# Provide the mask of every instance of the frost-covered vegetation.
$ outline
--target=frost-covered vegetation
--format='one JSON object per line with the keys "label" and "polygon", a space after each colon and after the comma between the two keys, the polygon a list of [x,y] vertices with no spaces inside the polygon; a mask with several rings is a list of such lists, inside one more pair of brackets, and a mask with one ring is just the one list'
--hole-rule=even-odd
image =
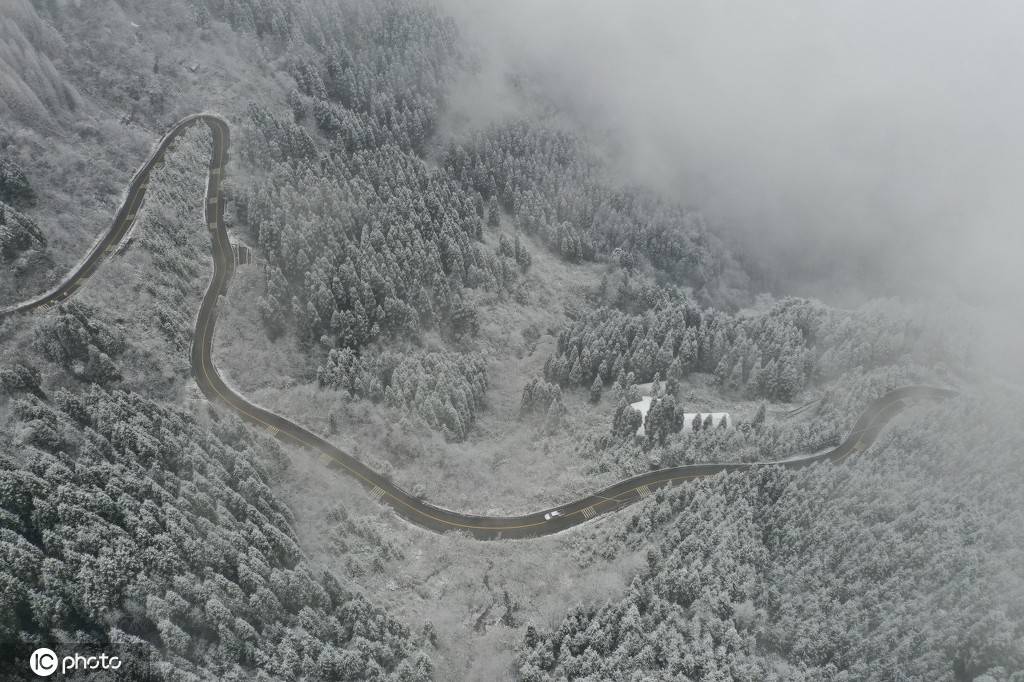
{"label": "frost-covered vegetation", "polygon": [[527,628],[519,670],[523,680],[566,679],[752,680],[1017,680],[1024,671],[1024,576],[1014,568],[1024,563],[1024,524],[1019,497],[1024,481],[1024,434],[1013,416],[1019,408],[970,398],[926,410],[919,418],[896,429],[890,444],[848,466],[789,471],[772,467],[741,475],[731,475],[657,494],[655,501],[635,511],[623,532],[594,539],[594,553],[621,551],[623,545],[646,551],[647,562],[625,594],[602,606],[573,609],[555,628]]}
{"label": "frost-covered vegetation", "polygon": [[331,351],[326,364],[317,369],[318,385],[347,391],[349,395],[387,404],[419,418],[429,427],[441,430],[453,440],[464,440],[483,404],[487,383],[485,365],[479,357],[428,352],[409,354],[388,352],[375,356],[365,355],[358,357],[348,348]]}
{"label": "frost-covered vegetation", "polygon": [[605,177],[607,171],[588,149],[586,141],[568,133],[522,121],[487,129],[448,150],[444,167],[467,188],[490,200],[493,212],[499,205],[513,216],[516,226],[525,233],[538,235],[550,249],[571,261],[611,259],[629,269],[646,261],[678,281],[699,288],[720,285],[724,276],[743,283],[744,277],[716,237],[708,231],[700,215],[635,188],[618,187]]}
{"label": "frost-covered vegetation", "polygon": [[119,380],[121,377],[112,359],[124,352],[127,344],[122,332],[96,319],[92,308],[73,300],[54,315],[42,321],[36,329],[35,346],[43,356],[71,372],[83,381],[103,385]]}
{"label": "frost-covered vegetation", "polygon": [[41,249],[46,247],[47,241],[46,237],[32,219],[8,205],[0,202],[0,254],[5,262],[10,260],[31,248]]}
{"label": "frost-covered vegetation", "polygon": [[[70,3],[14,1],[0,28],[0,256],[7,285],[47,260],[72,263],[108,222],[126,180],[160,131],[183,114],[213,108],[231,120],[232,142],[225,186],[230,234],[255,246],[258,267],[237,275],[220,320],[245,308],[255,333],[220,363],[227,379],[258,386],[260,403],[322,431],[414,491],[441,504],[461,484],[468,507],[491,511],[545,505],[652,468],[704,462],[777,460],[835,445],[869,402],[901,384],[946,382],[973,362],[970,331],[949,306],[937,316],[888,300],[845,311],[797,297],[758,306],[742,262],[697,211],[622,180],[589,140],[557,118],[513,116],[471,129],[447,130],[452,86],[476,61],[443,8],[417,0],[218,0]],[[485,585],[483,612],[465,613],[446,603],[459,579],[420,585],[472,561],[463,538],[431,538],[335,501],[316,520],[332,552],[310,561],[320,541],[285,504],[286,452],[196,396],[186,367],[196,305],[210,268],[202,199],[211,139],[202,125],[181,138],[154,174],[130,246],[69,302],[36,318],[0,322],[0,602],[0,639],[32,643],[97,640],[137,643],[166,678],[422,680],[453,651],[478,652],[490,621],[498,668],[521,679],[1019,680],[1024,668],[1024,615],[1021,435],[1014,407],[974,396],[905,414],[875,447],[838,467],[763,469],[681,486],[618,516],[567,533],[547,563],[566,580],[532,596],[563,590],[554,620],[550,606]],[[627,587],[564,613],[580,587],[576,572],[631,555],[642,558]],[[432,600],[449,629],[412,634],[407,603]],[[736,428],[683,428],[682,415],[726,404]],[[648,381],[654,398],[643,438],[632,404]],[[475,667],[447,662],[441,680],[470,676]],[[496,543],[510,565],[532,547]],[[405,571],[436,543],[438,564]],[[309,485],[324,485],[324,470],[312,469]],[[796,417],[785,411],[811,400]]]}
{"label": "frost-covered vegetation", "polygon": [[440,327],[461,336],[475,311],[464,302],[465,289],[515,293],[520,273],[532,260],[517,236],[504,236],[496,253],[482,245],[484,225],[499,226],[502,210],[511,214],[517,230],[539,237],[549,249],[570,260],[612,260],[632,267],[647,262],[679,281],[705,288],[736,269],[724,247],[708,232],[699,216],[639,192],[610,185],[580,139],[525,122],[487,133],[447,150],[442,169],[429,168],[422,159],[425,143],[444,105],[444,85],[462,62],[449,20],[431,11],[387,3],[378,18],[358,13],[346,23],[344,10],[318,18],[316,27],[297,15],[287,34],[307,41],[310,53],[285,60],[298,88],[290,94],[291,115],[285,118],[254,106],[250,112],[251,142],[244,151],[250,162],[262,170],[261,179],[240,192],[238,219],[248,225],[270,262],[262,313],[272,333],[279,333],[285,323],[297,328],[300,336],[333,347],[359,348],[382,337],[416,336],[420,330]]}
{"label": "frost-covered vegetation", "polygon": [[965,360],[927,334],[926,322],[898,309],[875,306],[849,313],[803,299],[787,299],[761,315],[737,315],[684,303],[657,305],[643,313],[628,314],[612,308],[598,308],[560,331],[557,348],[544,366],[547,379],[565,386],[590,386],[594,380],[623,383],[630,373],[637,383],[666,378],[678,381],[695,372],[712,373],[726,392],[783,401],[791,400],[812,382],[833,379],[855,368],[867,370],[888,364]]}
{"label": "frost-covered vegetation", "polygon": [[612,471],[623,475],[639,473],[651,468],[710,462],[733,461],[755,462],[779,460],[836,446],[847,434],[854,421],[869,402],[900,386],[919,383],[930,374],[919,368],[900,366],[887,366],[866,372],[859,370],[844,375],[834,382],[798,417],[766,419],[764,402],[755,411],[733,416],[734,428],[710,427],[706,415],[696,414],[697,423],[684,433],[681,415],[697,409],[686,404],[685,396],[676,397],[671,391],[671,382],[666,382],[668,392],[656,400],[646,416],[644,437],[635,436],[640,423],[640,414],[629,406],[636,394],[635,388],[615,386],[613,396],[616,406],[608,422],[608,430],[591,439],[590,447],[598,469]]}
{"label": "frost-covered vegetation", "polygon": [[331,575],[314,573],[303,561],[291,527],[291,513],[271,493],[267,478],[283,457],[272,444],[256,440],[231,419],[203,429],[191,415],[159,406],[139,395],[93,387],[82,391],[56,390],[47,400],[15,390],[8,426],[13,437],[0,446],[0,575],[4,604],[0,618],[0,635],[6,642],[65,640],[139,644],[166,678],[189,672],[222,677],[259,669],[281,679],[301,674],[316,679],[361,679],[393,673],[396,679],[427,679],[431,666],[416,653],[406,628],[339,584]]}

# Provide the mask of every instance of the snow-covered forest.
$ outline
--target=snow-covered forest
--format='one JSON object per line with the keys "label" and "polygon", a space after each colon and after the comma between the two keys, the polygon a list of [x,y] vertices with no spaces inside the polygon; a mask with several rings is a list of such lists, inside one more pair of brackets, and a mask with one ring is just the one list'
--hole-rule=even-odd
{"label": "snow-covered forest", "polygon": [[[202,126],[182,135],[150,178],[147,198],[129,238],[70,300],[43,312],[0,317],[0,642],[24,649],[81,642],[133,648],[132,674],[160,679],[361,680],[1024,680],[1024,398],[1019,387],[991,370],[1017,360],[992,352],[976,310],[951,297],[919,301],[896,295],[843,307],[807,296],[758,257],[765,239],[747,240],[665,187],[630,176],[602,138],[548,98],[537,72],[500,75],[516,104],[479,120],[464,110],[466,81],[488,76],[488,65],[456,5],[425,0],[111,0],[104,3],[12,0],[0,15],[0,308],[55,285],[108,227],[137,166],[171,123],[197,111],[218,112],[232,125],[225,176],[226,222],[232,243],[252,246],[255,264],[239,264],[221,301],[213,357],[228,383],[265,407],[326,437],[413,494],[447,508],[497,516],[550,508],[625,478],[665,467],[712,462],[774,462],[837,446],[870,402],[899,386],[922,384],[957,389],[957,398],[907,406],[870,447],[843,462],[794,470],[765,467],[688,482],[550,538],[482,543],[459,533],[437,535],[405,523],[341,474],[202,398],[188,362],[196,313],[212,267],[203,203],[212,140]],[[730,413],[729,425],[683,424],[683,414]],[[646,421],[629,405],[650,398]]]}

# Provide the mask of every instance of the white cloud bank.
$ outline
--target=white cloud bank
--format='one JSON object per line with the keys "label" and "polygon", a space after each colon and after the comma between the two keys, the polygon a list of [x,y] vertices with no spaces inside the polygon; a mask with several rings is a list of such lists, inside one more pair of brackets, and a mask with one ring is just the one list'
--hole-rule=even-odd
{"label": "white cloud bank", "polygon": [[529,74],[543,93],[614,151],[627,174],[699,207],[742,239],[753,240],[766,262],[814,294],[855,285],[873,294],[901,291],[1020,301],[1024,291],[1024,246],[1021,199],[1024,189],[1024,6],[1017,1],[953,2],[946,0],[789,2],[613,0],[443,0],[485,57],[484,117],[505,111],[497,96],[494,75],[512,71]]}

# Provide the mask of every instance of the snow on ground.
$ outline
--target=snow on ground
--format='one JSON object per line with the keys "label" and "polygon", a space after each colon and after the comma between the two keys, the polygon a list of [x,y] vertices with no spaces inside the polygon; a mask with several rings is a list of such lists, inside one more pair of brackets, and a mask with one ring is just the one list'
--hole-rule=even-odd
{"label": "snow on ground", "polygon": [[[729,412],[712,412],[710,413],[684,413],[684,423],[682,428],[682,432],[692,432],[693,419],[699,415],[702,422],[710,414],[712,418],[712,427],[719,427],[724,419],[727,428],[732,426],[732,420]],[[643,436],[645,432],[646,417],[654,400],[652,396],[643,396],[640,401],[630,404],[631,408],[641,413],[642,418],[642,422],[636,433],[637,436]]]}

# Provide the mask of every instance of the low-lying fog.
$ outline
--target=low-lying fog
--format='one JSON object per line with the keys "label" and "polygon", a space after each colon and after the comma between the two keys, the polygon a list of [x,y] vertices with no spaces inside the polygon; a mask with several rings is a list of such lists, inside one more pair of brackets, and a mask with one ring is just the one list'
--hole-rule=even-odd
{"label": "low-lying fog", "polygon": [[509,72],[527,73],[533,85],[603,142],[631,179],[655,186],[705,211],[724,232],[751,243],[783,288],[850,303],[859,295],[940,294],[1019,307],[1024,281],[1020,273],[1024,248],[1020,200],[1024,178],[1024,5],[1006,0],[967,4],[948,0],[796,2],[634,0],[517,0],[443,0],[483,56],[481,76],[468,86],[458,107],[477,121],[506,112],[513,98],[502,77]]}

